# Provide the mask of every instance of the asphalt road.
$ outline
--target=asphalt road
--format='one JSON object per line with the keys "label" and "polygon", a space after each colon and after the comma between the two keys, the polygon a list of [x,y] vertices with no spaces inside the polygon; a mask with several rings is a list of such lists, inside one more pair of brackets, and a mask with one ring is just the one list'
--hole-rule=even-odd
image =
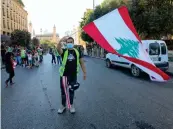
{"label": "asphalt road", "polygon": [[135,78],[131,76],[128,70],[119,68],[111,69],[106,68],[103,60],[89,58],[85,58],[87,70],[87,81],[82,81],[82,74],[80,74],[78,79],[81,84],[80,89],[76,92],[75,103],[77,113],[73,115],[66,111],[63,115],[58,115],[57,111],[60,104],[60,93],[59,82],[58,65],[51,65],[51,56],[49,55],[44,57],[44,61],[39,68],[35,68],[31,70],[19,67],[16,68],[15,85],[12,87],[4,88],[4,82],[7,77],[7,75],[3,69],[2,72],[1,91],[2,97],[1,101],[2,105],[1,109],[2,111],[2,129],[173,129],[173,79],[166,83],[161,83],[151,82],[147,76],[144,76],[140,78]]}

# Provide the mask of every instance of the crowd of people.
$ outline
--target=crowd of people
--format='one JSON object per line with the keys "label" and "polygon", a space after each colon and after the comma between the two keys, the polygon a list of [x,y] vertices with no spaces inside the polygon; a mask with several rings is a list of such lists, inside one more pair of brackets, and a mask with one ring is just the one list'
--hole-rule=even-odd
{"label": "crowd of people", "polygon": [[12,47],[10,46],[6,46],[8,47],[1,46],[1,52],[2,64],[6,64],[6,53],[8,53],[8,52],[12,54],[13,58],[13,59],[17,64],[15,65],[24,66],[22,67],[32,68],[34,66],[38,67],[39,65],[43,60],[43,49],[41,47],[37,47],[34,49],[27,49],[26,47],[22,47],[18,45]]}
{"label": "crowd of people", "polygon": [[18,46],[20,45],[12,46],[6,46],[1,45],[1,54],[2,64],[5,65],[6,72],[9,74],[9,78],[7,79],[5,83],[6,83],[6,87],[8,87],[9,80],[11,85],[13,84],[12,78],[15,76],[14,69],[17,66],[21,66],[25,68],[25,67],[31,69],[35,66],[38,67],[39,65],[43,60],[43,49],[41,47],[37,47],[33,49],[27,49],[26,47]]}

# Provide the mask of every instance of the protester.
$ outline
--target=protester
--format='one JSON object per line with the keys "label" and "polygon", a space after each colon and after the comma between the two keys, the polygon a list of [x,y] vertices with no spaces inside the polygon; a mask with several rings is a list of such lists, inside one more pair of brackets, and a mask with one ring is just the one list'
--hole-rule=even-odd
{"label": "protester", "polygon": [[53,63],[56,64],[56,61],[55,54],[56,56],[55,49],[54,47],[52,50],[52,54],[51,52],[52,56],[52,65]]}
{"label": "protester", "polygon": [[57,58],[57,64],[60,65],[61,65],[61,57],[56,47],[55,50],[55,54]]}
{"label": "protester", "polygon": [[21,56],[19,55],[21,55],[19,46],[17,46],[16,54],[17,52],[16,57],[16,59],[17,65],[21,65]]}
{"label": "protester", "polygon": [[32,68],[32,53],[30,52],[28,52],[28,64],[29,68]]}
{"label": "protester", "polygon": [[[83,59],[81,55],[81,52],[74,48],[74,39],[71,37],[69,37],[66,41],[66,49],[62,49],[62,45],[61,42],[59,43],[57,47],[58,51],[62,58],[62,64],[59,71],[60,71],[60,84],[61,94],[62,104],[58,111],[59,114],[63,113],[66,108],[66,95],[65,93],[67,84],[69,85],[76,84],[77,82],[77,74],[79,70],[80,64],[83,72],[83,78],[85,81],[86,77],[86,71]],[[71,113],[75,113],[75,108],[73,103],[74,95],[74,90],[70,90],[66,92],[69,92],[70,104],[70,111]]]}
{"label": "protester", "polygon": [[21,50],[21,54],[22,64],[24,68],[26,65],[26,52],[24,48],[22,48]]}
{"label": "protester", "polygon": [[7,47],[7,52],[11,52],[12,54],[13,50],[12,48],[11,45]]}
{"label": "protester", "polygon": [[37,59],[39,59],[38,55],[39,56],[37,51],[34,51],[34,65],[38,67],[39,65],[39,60]]}
{"label": "protester", "polygon": [[41,51],[41,61],[43,61],[43,52],[44,54],[42,47],[40,47]]}
{"label": "protester", "polygon": [[14,83],[12,80],[12,79],[14,76],[15,75],[13,65],[13,56],[11,55],[14,55],[10,52],[7,52],[5,56],[5,58],[6,62],[5,60],[6,71],[9,75],[9,78],[5,81],[6,85],[6,87],[8,87],[8,83],[10,80],[10,84],[13,85]]}
{"label": "protester", "polygon": [[43,51],[41,47],[39,48],[38,48],[39,60],[39,62],[42,62],[43,58]]}

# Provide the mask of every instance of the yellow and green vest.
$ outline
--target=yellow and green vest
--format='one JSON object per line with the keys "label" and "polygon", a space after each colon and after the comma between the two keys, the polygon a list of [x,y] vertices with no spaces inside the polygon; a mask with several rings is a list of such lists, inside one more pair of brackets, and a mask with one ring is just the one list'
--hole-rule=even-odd
{"label": "yellow and green vest", "polygon": [[25,58],[26,57],[25,50],[23,48],[21,51],[21,58]]}
{"label": "yellow and green vest", "polygon": [[[60,76],[62,77],[64,73],[66,64],[67,63],[68,55],[68,49],[67,49],[64,54],[63,58],[62,63],[59,69]],[[79,53],[77,49],[73,48],[74,52],[75,51],[77,58],[77,74],[79,71],[80,64],[79,59]]]}

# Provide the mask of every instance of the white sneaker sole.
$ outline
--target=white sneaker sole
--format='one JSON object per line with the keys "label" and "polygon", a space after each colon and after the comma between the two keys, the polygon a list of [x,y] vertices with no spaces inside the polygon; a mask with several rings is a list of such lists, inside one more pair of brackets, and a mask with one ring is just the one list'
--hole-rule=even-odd
{"label": "white sneaker sole", "polygon": [[58,112],[58,114],[63,114],[66,110],[66,108],[64,108],[62,112]]}

